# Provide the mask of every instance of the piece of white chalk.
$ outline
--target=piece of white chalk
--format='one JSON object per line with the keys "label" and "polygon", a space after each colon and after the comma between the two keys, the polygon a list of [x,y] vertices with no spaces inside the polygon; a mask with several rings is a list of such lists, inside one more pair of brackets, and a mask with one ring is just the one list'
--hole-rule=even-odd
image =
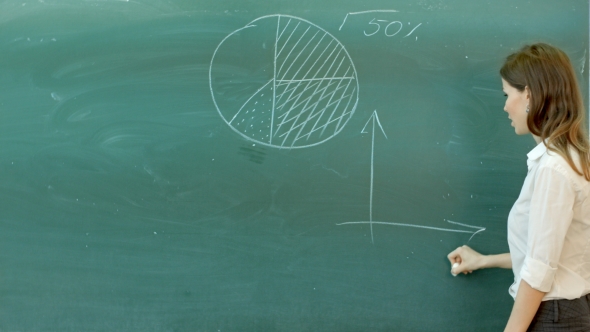
{"label": "piece of white chalk", "polygon": [[454,273],[453,274],[453,269],[459,266],[460,264],[456,262],[457,263],[454,263],[451,270],[451,274],[455,277],[458,275]]}

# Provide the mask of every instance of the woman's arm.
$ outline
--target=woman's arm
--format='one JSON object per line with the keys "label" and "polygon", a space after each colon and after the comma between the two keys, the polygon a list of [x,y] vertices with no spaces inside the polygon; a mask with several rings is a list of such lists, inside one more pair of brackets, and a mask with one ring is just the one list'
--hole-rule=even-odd
{"label": "woman's arm", "polygon": [[540,305],[542,300],[546,293],[537,290],[533,288],[525,281],[521,280],[512,311],[504,332],[509,332],[526,331],[535,315]]}
{"label": "woman's arm", "polygon": [[459,266],[452,268],[451,273],[456,274],[462,273],[466,274],[478,269],[498,267],[496,268],[504,268],[508,269],[512,268],[512,261],[509,253],[494,255],[482,255],[465,245],[456,249],[447,256],[451,264],[452,265],[458,262]]}

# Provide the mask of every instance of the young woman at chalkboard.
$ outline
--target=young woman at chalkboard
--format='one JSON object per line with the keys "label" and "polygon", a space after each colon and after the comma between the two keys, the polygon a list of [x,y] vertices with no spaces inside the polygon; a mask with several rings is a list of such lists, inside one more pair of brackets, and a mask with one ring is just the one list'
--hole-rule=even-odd
{"label": "young woman at chalkboard", "polygon": [[510,253],[495,255],[483,255],[466,246],[459,247],[448,255],[454,275],[489,267],[512,268],[514,275],[514,282],[509,290],[515,302],[505,331],[590,331],[590,151],[584,116],[585,112],[581,95],[571,63],[566,54],[555,47],[545,44],[535,44],[524,48],[508,57],[500,71],[504,93],[507,97],[504,108],[518,135],[532,134],[538,145],[528,153],[528,171],[521,192],[508,217],[508,241]]}

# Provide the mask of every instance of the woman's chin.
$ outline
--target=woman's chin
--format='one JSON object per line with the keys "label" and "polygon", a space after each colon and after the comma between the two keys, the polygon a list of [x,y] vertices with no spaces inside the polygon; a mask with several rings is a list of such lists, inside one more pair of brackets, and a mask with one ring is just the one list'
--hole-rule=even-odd
{"label": "woman's chin", "polygon": [[530,131],[528,130],[523,130],[516,127],[515,126],[514,130],[517,135],[523,135],[530,134]]}

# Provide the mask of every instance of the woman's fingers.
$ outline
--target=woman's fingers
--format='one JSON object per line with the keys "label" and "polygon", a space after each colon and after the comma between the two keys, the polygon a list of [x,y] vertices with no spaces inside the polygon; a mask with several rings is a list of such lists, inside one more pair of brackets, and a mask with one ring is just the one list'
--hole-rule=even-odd
{"label": "woman's fingers", "polygon": [[465,274],[473,272],[471,271],[473,270],[469,270],[464,263],[456,263],[452,265],[451,272],[453,275],[457,275],[461,273]]}
{"label": "woman's fingers", "polygon": [[472,266],[477,258],[474,251],[469,247],[464,245],[454,250],[447,256],[451,264],[451,274],[455,276],[461,273],[466,274],[473,272]]}
{"label": "woman's fingers", "polygon": [[449,256],[446,257],[448,258],[451,264],[453,264],[457,262],[461,263],[461,255],[462,247],[459,247],[447,255]]}

